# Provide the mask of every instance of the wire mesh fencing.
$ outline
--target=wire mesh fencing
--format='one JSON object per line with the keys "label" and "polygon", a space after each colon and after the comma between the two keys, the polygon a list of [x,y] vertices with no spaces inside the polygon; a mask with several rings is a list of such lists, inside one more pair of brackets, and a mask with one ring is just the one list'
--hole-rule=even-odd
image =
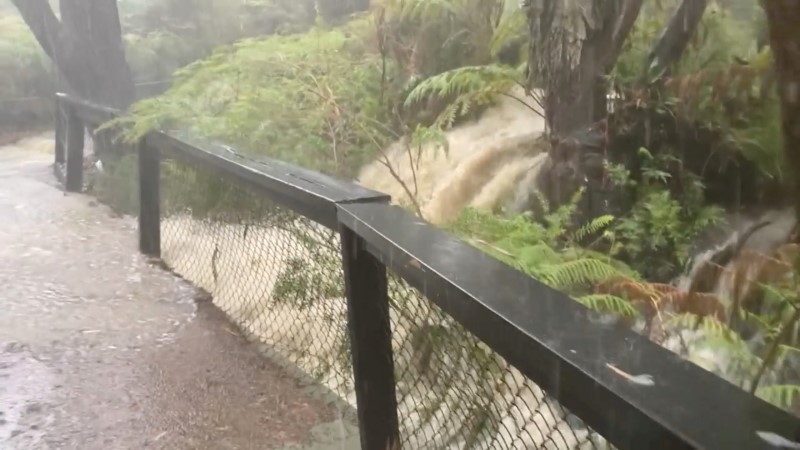
{"label": "wire mesh fencing", "polygon": [[439,449],[601,449],[608,448],[604,440],[571,414],[476,337],[398,276],[389,274],[389,291],[401,434],[402,448]]}
{"label": "wire mesh fencing", "polygon": [[[329,389],[344,403],[356,408],[339,234],[269,200],[267,196],[182,160],[166,159],[161,164],[161,257],[172,270],[209,294],[215,303],[243,330],[266,347],[271,356],[290,363],[315,382]],[[458,323],[391,271],[388,283],[397,397],[402,449],[608,449],[600,437]],[[94,182],[96,196],[116,209],[134,207],[137,175],[136,155],[128,155]]]}
{"label": "wire mesh fencing", "polygon": [[211,295],[215,304],[245,331],[265,345],[273,355],[291,363],[355,408],[355,402],[347,325],[347,316],[339,238],[337,233],[272,202],[263,195],[229,181],[204,169],[175,160],[162,161],[161,202],[161,254],[165,263],[177,273]]}

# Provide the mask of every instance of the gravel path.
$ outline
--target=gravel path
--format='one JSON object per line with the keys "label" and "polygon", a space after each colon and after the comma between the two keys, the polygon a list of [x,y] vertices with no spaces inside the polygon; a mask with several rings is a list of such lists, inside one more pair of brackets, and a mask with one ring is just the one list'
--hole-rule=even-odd
{"label": "gravel path", "polygon": [[352,428],[337,419],[337,411],[306,391],[258,353],[209,301],[197,301],[198,293],[189,285],[151,264],[136,253],[135,221],[115,216],[87,196],[63,193],[51,175],[52,139],[45,135],[0,148],[0,449],[196,449],[357,448]]}

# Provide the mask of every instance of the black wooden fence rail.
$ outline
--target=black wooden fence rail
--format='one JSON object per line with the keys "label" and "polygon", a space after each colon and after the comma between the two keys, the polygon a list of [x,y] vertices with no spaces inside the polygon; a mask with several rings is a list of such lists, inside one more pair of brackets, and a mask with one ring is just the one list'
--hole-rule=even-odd
{"label": "black wooden fence rail", "polygon": [[[760,436],[766,431],[791,441],[800,441],[800,420],[757,398],[634,333],[604,325],[592,319],[590,311],[567,296],[494,259],[399,208],[389,205],[387,195],[275,160],[252,161],[239,156],[226,147],[154,130],[139,143],[140,251],[153,256],[159,256],[159,159],[164,155],[198,164],[222,177],[257,189],[272,201],[340,232],[359,425],[362,449],[381,450],[398,447],[399,437],[393,361],[376,355],[392,355],[386,276],[388,267],[458,321],[617,448],[636,450],[667,449],[747,450],[783,448]],[[84,125],[96,125],[119,114],[115,111],[59,94],[57,130],[56,163],[66,163],[66,190],[81,191]],[[653,374],[656,383],[651,386],[633,384],[608,367],[612,365],[630,374]]]}

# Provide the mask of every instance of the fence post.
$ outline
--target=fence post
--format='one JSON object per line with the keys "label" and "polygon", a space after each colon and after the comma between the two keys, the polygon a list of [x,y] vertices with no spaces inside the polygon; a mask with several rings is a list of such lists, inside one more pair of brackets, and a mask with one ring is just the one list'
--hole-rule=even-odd
{"label": "fence post", "polygon": [[70,107],[66,107],[67,119],[66,135],[67,141],[66,156],[67,162],[65,187],[67,191],[74,192],[81,192],[83,185],[83,167],[84,145],[84,126],[81,120]]}
{"label": "fence post", "polygon": [[156,257],[160,257],[160,153],[158,149],[147,144],[146,139],[142,138],[138,144],[139,186],[139,236],[140,252],[146,255]]}
{"label": "fence post", "polygon": [[395,450],[400,448],[391,337],[386,267],[364,248],[364,241],[348,227],[340,226],[342,253],[346,290],[348,319],[361,445],[362,450]]}
{"label": "fence post", "polygon": [[55,163],[56,167],[55,170],[58,171],[58,167],[66,162],[65,140],[66,126],[64,116],[63,105],[60,98],[56,97],[55,118]]}

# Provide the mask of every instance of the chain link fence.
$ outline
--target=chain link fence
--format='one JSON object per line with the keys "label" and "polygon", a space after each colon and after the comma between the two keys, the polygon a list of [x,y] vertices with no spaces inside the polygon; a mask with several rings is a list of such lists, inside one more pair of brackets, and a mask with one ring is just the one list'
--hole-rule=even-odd
{"label": "chain link fence", "polygon": [[[357,417],[369,449],[397,439],[394,411],[396,397],[400,447],[408,449],[609,449],[612,445],[505,360],[493,348],[512,358],[521,370],[555,392],[621,448],[763,448],[763,424],[787,437],[796,429],[797,419],[678,359],[640,336],[606,330],[563,294],[543,288],[540,284],[401,211],[382,204],[386,196],[278,162],[261,164],[241,159],[226,149],[204,148],[155,132],[136,151],[106,153],[105,165],[95,165],[82,122],[109,113],[105,108],[61,98],[74,105],[57,132],[56,167],[65,166],[66,191],[87,190],[119,213],[139,214],[141,252],[160,257],[175,272],[209,294],[217,306],[277,362],[327,390],[338,403]],[[604,359],[638,374],[653,371],[659,380],[639,391],[593,357],[571,358],[572,345],[596,345],[606,353]],[[527,351],[550,358],[537,368]],[[484,281],[510,284],[496,294]],[[343,230],[344,248],[338,231],[314,222],[311,217]],[[709,399],[723,399],[736,407],[725,409]],[[441,305],[467,325],[468,330],[436,305]],[[562,326],[569,344],[559,343]],[[515,302],[535,296],[530,305]],[[729,427],[729,433],[707,433]],[[491,348],[472,332],[493,343]],[[686,385],[704,394],[699,398]]]}
{"label": "chain link fence", "polygon": [[[166,159],[161,164],[161,252],[163,261],[176,273],[210,294],[214,301],[238,326],[267,349],[270,357],[300,371],[312,381],[328,389],[344,405],[356,408],[339,234],[273,202],[263,195],[185,161]],[[389,273],[390,313],[402,447],[410,449],[602,449],[606,443],[488,347],[394,273]],[[114,167],[105,169],[92,184],[96,196],[116,210],[136,212],[136,155],[128,155]]]}
{"label": "chain link fence", "polygon": [[275,356],[290,363],[355,408],[355,402],[347,327],[346,304],[338,234],[270,201],[265,197],[198,167],[174,160],[162,162],[162,207],[161,238],[162,258],[174,271],[211,295],[218,306],[247,333],[265,345]]}
{"label": "chain link fence", "polygon": [[577,417],[571,414],[476,337],[399,277],[390,272],[389,290],[398,398],[403,448],[446,449],[608,449],[601,437],[587,428]]}

